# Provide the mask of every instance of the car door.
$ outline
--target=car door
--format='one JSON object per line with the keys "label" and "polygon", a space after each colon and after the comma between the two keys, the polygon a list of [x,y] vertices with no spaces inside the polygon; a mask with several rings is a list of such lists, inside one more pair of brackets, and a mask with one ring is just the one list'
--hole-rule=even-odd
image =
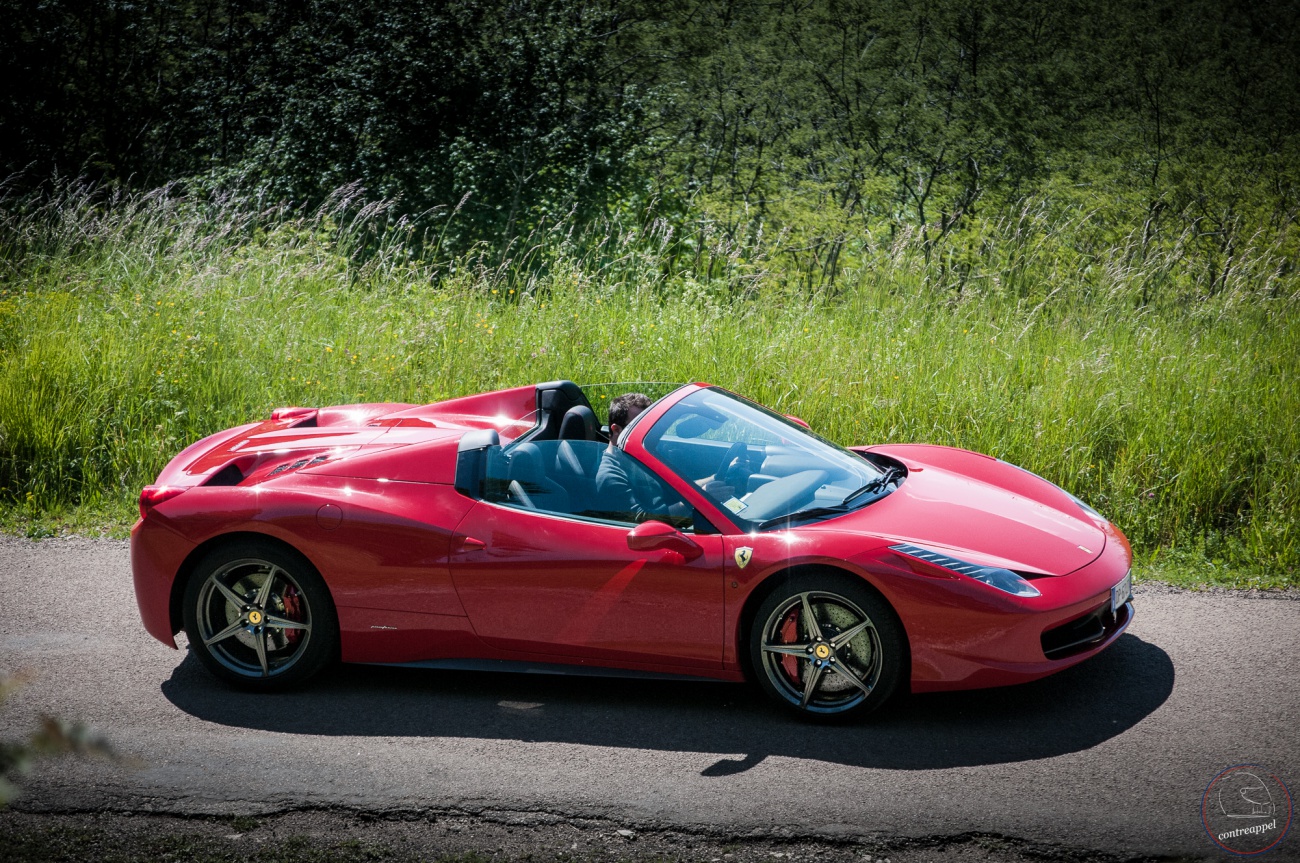
{"label": "car door", "polygon": [[[462,520],[453,537],[450,564],[455,588],[477,634],[493,647],[515,652],[708,669],[719,668],[722,660],[724,572],[722,536],[647,524],[647,513],[621,522],[608,518],[590,518],[542,507],[574,506],[557,503],[564,496],[532,494],[529,506],[509,497],[479,500]],[[649,549],[637,534],[660,534],[661,547]],[[660,482],[651,474],[638,477],[641,482]],[[665,494],[680,502],[679,496],[665,485]],[[633,470],[648,471],[631,461]]]}

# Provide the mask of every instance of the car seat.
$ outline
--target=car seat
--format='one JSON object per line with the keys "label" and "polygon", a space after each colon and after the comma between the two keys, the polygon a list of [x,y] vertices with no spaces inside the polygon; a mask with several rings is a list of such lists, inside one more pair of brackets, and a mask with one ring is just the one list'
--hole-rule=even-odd
{"label": "car seat", "polygon": [[590,407],[580,405],[569,409],[564,416],[559,431],[559,440],[585,440],[590,441],[597,440],[596,430],[597,426],[595,414]]}
{"label": "car seat", "polygon": [[528,508],[559,512],[570,512],[570,496],[564,487],[546,475],[542,454],[537,444],[525,443],[515,448],[510,456],[508,493],[513,500]]}

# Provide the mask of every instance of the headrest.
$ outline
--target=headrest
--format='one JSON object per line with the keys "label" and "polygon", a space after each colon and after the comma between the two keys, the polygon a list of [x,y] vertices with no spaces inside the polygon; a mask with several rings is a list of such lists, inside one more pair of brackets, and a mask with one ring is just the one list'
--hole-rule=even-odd
{"label": "headrest", "polygon": [[588,407],[579,405],[569,409],[564,416],[560,427],[559,438],[563,440],[595,440],[597,424],[594,412]]}

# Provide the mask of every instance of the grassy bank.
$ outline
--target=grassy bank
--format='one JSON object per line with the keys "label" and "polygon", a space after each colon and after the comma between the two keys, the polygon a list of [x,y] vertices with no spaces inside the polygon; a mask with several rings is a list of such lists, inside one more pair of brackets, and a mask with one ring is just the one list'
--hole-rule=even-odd
{"label": "grassy bank", "polygon": [[914,238],[856,239],[848,267],[831,286],[808,291],[772,243],[730,241],[700,225],[691,234],[615,227],[602,242],[576,242],[558,230],[508,252],[439,260],[434,242],[415,260],[399,224],[385,227],[382,208],[328,210],[305,217],[217,206],[201,208],[156,195],[98,207],[85,198],[7,216],[0,240],[0,517],[9,527],[39,532],[56,523],[129,525],[138,491],[184,444],[213,431],[267,415],[272,407],[389,400],[420,402],[547,379],[711,381],[807,419],[819,432],[844,443],[923,441],[980,450],[1027,467],[1092,503],[1127,532],[1147,570],[1178,580],[1293,586],[1300,584],[1300,397],[1296,385],[1300,338],[1295,281],[1263,240],[1199,288],[1192,264],[1162,255],[1138,255],[1124,240],[1082,258],[1073,239],[1085,231],[1086,215],[974,225],[959,283],[942,252]]}

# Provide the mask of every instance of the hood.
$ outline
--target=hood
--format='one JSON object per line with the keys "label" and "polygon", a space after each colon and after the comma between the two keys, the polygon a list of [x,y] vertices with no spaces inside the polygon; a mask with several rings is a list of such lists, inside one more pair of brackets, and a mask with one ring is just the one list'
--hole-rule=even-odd
{"label": "hood", "polygon": [[895,492],[867,507],[824,523],[827,528],[849,528],[885,538],[925,546],[977,564],[997,566],[1032,575],[1065,575],[1099,558],[1107,540],[1104,530],[1060,488],[1024,470],[990,457],[949,447],[908,445],[875,447],[870,450],[895,458],[908,468],[908,477]]}

